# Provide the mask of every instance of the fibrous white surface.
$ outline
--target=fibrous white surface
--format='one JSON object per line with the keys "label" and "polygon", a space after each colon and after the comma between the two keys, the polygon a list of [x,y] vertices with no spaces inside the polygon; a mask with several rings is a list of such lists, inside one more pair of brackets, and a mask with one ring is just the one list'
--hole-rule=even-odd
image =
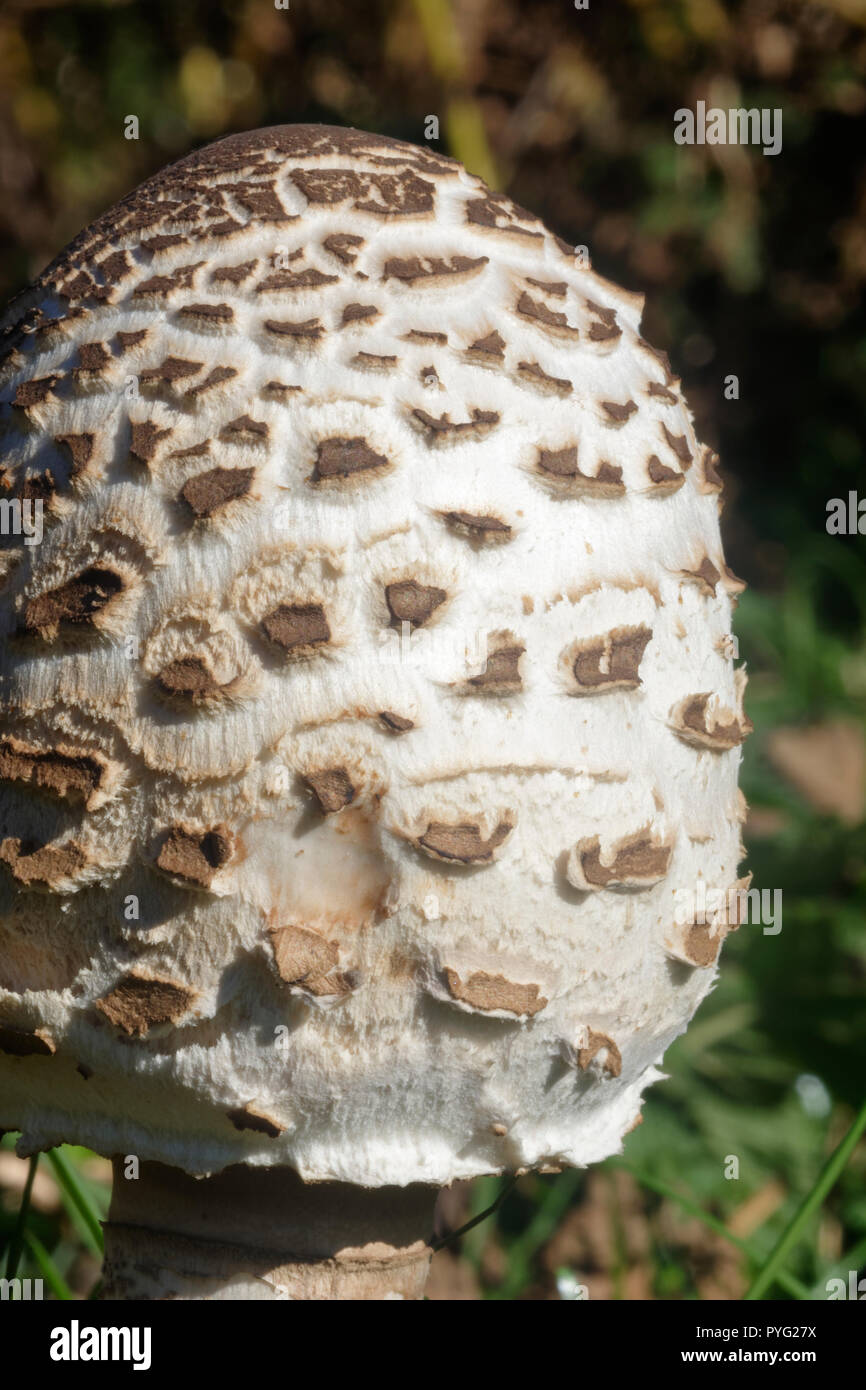
{"label": "fibrous white surface", "polygon": [[639,337],[640,300],[601,279],[534,218],[439,154],[376,136],[321,127],[284,127],[223,140],[157,175],[80,236],[7,313],[0,392],[6,497],[44,502],[42,544],[5,538],[0,777],[0,1126],[22,1128],[24,1151],[66,1140],[208,1173],[234,1162],[293,1165],[305,1177],[377,1185],[460,1178],[519,1167],[590,1163],[616,1151],[665,1052],[711,986],[725,922],[682,922],[680,893],[733,886],[740,852],[737,781],[744,678],[729,661],[731,605],[739,586],[721,557],[716,457],[700,447],[670,365]]}

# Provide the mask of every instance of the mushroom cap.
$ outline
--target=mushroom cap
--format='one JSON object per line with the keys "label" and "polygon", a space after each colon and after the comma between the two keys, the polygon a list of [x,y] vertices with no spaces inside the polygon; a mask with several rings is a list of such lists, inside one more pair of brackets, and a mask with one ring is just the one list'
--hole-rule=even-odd
{"label": "mushroom cap", "polygon": [[712,985],[729,915],[677,910],[700,884],[721,893],[736,884],[742,802],[737,791],[744,677],[729,661],[730,611],[740,585],[723,565],[715,455],[701,448],[669,362],[640,337],[641,298],[608,283],[534,217],[437,152],[355,130],[289,125],[223,139],[160,172],[84,231],[7,311],[0,343],[0,411],[9,516],[44,514],[44,536],[3,535],[0,605],[0,1126],[22,1129],[22,1153],[65,1140],[208,1173],[235,1162],[293,1165],[304,1178],[381,1186],[600,1160],[620,1147],[665,1051]]}

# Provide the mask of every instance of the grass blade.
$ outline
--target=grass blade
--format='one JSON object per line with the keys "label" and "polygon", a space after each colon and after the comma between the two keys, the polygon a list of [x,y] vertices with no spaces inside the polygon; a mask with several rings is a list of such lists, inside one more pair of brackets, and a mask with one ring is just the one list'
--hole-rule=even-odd
{"label": "grass blade", "polygon": [[74,1295],[58,1269],[51,1256],[37,1236],[31,1231],[26,1231],[25,1238],[27,1245],[39,1269],[58,1300],[67,1301],[73,1300]]}
{"label": "grass blade", "polygon": [[99,1216],[81,1186],[77,1175],[61,1150],[52,1148],[47,1155],[61,1189],[81,1218],[88,1237],[87,1242],[93,1253],[99,1256],[103,1255],[103,1236]]}
{"label": "grass blade", "polygon": [[745,1296],[746,1301],[758,1300],[773,1282],[780,1282],[781,1266],[785,1258],[798,1241],[811,1217],[819,1208],[846,1166],[866,1126],[866,1102],[864,1102],[848,1132],[827,1161],[818,1178],[796,1212]]}
{"label": "grass blade", "polygon": [[31,1157],[20,1204],[7,1255],[6,1268],[6,1278],[11,1279],[15,1277],[20,1260],[26,1233],[26,1226],[30,1205],[32,1188],[38,1162],[38,1154]]}

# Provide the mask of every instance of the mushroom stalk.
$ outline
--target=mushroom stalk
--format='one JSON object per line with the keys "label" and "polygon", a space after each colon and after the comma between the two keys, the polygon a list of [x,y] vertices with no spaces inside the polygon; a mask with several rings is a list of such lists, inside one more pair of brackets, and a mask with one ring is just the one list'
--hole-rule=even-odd
{"label": "mushroom stalk", "polygon": [[305,1184],[293,1170],[235,1165],[212,1177],[199,1179],[161,1163],[143,1163],[137,1180],[125,1179],[122,1159],[115,1159],[113,1197],[105,1233],[104,1299],[359,1300],[422,1299],[431,1257],[429,1241],[438,1189],[424,1184],[366,1189],[343,1183]]}

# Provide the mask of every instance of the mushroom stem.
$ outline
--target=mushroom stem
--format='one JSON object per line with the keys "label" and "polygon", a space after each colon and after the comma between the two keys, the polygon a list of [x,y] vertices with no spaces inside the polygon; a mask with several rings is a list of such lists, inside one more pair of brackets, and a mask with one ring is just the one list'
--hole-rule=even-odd
{"label": "mushroom stem", "polygon": [[124,1177],[125,1159],[114,1160],[114,1189],[105,1235],[104,1299],[382,1300],[422,1298],[431,1256],[429,1242],[437,1188],[421,1184],[399,1187],[363,1188],[341,1183],[306,1184],[292,1169],[235,1165],[209,1178],[195,1178],[178,1169],[154,1162],[141,1164],[137,1180]]}

